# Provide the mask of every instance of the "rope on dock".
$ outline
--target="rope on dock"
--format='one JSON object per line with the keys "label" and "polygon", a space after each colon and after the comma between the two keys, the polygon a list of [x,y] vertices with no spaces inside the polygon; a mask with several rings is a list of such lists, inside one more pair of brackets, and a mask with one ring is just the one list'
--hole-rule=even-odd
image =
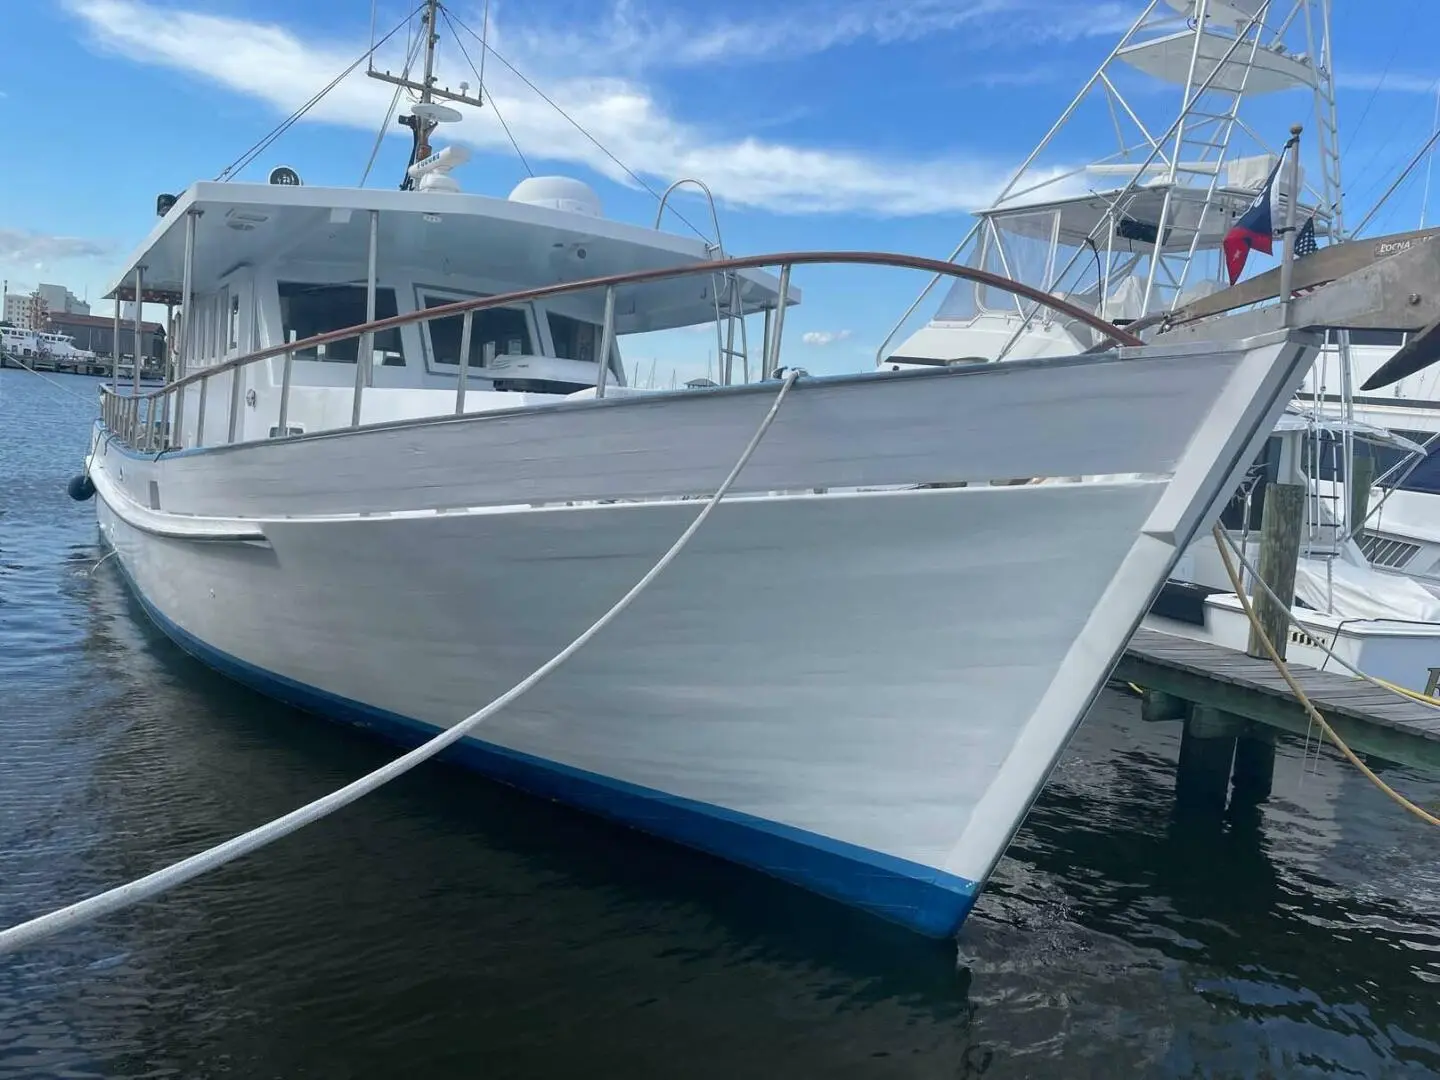
{"label": "rope on dock", "polygon": [[1289,623],[1297,629],[1307,633],[1312,645],[1353,675],[1378,687],[1436,709],[1440,711],[1440,699],[1411,689],[1362,671],[1309,632],[1294,614],[1292,605],[1283,601],[1246,558],[1229,534],[1225,532],[1224,541],[1241,566],[1286,616]]}
{"label": "rope on dock", "polygon": [[1245,592],[1229,548],[1230,539],[1218,522],[1212,530],[1227,574],[1248,620],[1273,664],[1310,717],[1359,771],[1385,794],[1403,808],[1431,825],[1440,826],[1440,817],[1436,817],[1392,788],[1365,764],[1334,730],[1311,701],[1294,677],[1285,661],[1280,655],[1255,613],[1249,598]]}
{"label": "rope on dock", "polygon": [[775,420],[783,401],[802,371],[793,367],[785,375],[771,406],[728,475],[679,538],[629,591],[568,645],[531,674],[478,711],[413,750],[341,788],[254,829],[148,875],[0,932],[0,957],[63,931],[138,904],[200,875],[257,850],[358,800],[449,747],[526,693],[584,647],[638,598],[685,548],[734,483]]}

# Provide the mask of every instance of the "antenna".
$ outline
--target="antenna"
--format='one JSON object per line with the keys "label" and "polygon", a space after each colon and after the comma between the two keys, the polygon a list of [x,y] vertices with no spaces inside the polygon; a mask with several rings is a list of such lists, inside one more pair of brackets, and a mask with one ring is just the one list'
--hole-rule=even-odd
{"label": "antenna", "polygon": [[[386,69],[382,71],[374,68],[373,51],[367,64],[367,75],[378,80],[419,93],[419,101],[412,107],[410,115],[397,118],[400,124],[412,129],[415,141],[411,161],[412,165],[432,156],[430,136],[439,123],[459,121],[464,116],[459,111],[436,103],[438,99],[479,107],[484,106],[479,92],[471,94],[467,83],[461,83],[458,90],[436,86],[434,68],[436,48],[439,42],[438,16],[443,13],[443,4],[438,0],[426,0],[420,17],[421,32],[424,36],[424,60],[422,80],[418,82],[408,77],[408,66],[398,75]],[[407,175],[401,188],[411,188],[414,179]]]}
{"label": "antenna", "polygon": [[420,17],[422,33],[426,35],[425,44],[424,74],[422,81],[417,82],[402,73],[398,75],[387,69],[382,71],[374,67],[372,52],[367,67],[367,75],[378,80],[418,92],[422,103],[429,103],[436,99],[449,100],[478,107],[484,105],[479,94],[470,94],[468,84],[462,83],[459,90],[435,86],[434,63],[439,36],[436,19],[442,12],[444,5],[438,0],[426,0],[425,8]]}

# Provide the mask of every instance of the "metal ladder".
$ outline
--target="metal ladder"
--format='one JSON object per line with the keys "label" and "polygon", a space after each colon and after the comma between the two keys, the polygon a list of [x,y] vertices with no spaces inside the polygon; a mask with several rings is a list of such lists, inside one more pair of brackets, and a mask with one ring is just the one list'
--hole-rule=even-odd
{"label": "metal ladder", "polygon": [[[1173,187],[1165,195],[1150,274],[1147,278],[1144,310],[1177,307],[1208,216],[1214,207],[1215,190],[1220,186],[1228,149],[1261,41],[1262,25],[1256,24],[1249,31],[1227,66],[1239,63],[1243,70],[1238,89],[1215,83],[1205,88],[1206,74],[1201,75],[1193,57],[1186,84],[1180,123],[1174,137],[1169,179],[1173,186],[1183,174],[1209,178],[1204,190],[1200,219],[1187,249],[1183,253],[1165,254],[1164,237],[1174,217]],[[1202,0],[1195,8],[1202,21],[1208,5]],[[1152,309],[1152,300],[1160,300]]]}
{"label": "metal ladder", "polygon": [[[718,383],[729,386],[734,382],[735,364],[739,360],[743,383],[752,381],[748,352],[748,335],[743,304],[741,279],[735,271],[712,275],[711,291],[715,313]],[[682,178],[672,183],[661,196],[654,226],[659,230],[670,194],[682,185],[692,184],[700,188],[706,198],[714,232],[714,241],[705,238],[707,253],[713,258],[722,259],[726,257],[713,195],[707,185],[696,178]],[[766,373],[760,370],[755,376],[762,380]]]}

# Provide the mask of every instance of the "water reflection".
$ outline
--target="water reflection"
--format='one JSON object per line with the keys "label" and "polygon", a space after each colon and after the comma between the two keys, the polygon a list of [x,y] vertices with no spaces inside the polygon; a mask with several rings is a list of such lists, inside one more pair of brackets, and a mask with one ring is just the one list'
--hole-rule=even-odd
{"label": "water reflection", "polygon": [[[1174,819],[1172,791],[1178,728],[1138,723],[1133,700],[1107,693],[1099,700],[955,946],[934,944],[793,888],[442,767],[427,768],[317,826],[149,905],[0,964],[0,1077],[305,1076],[725,1076],[953,1077],[1426,1076],[1439,1073],[1440,871],[1431,837],[1329,756],[1308,771],[1299,745],[1281,743],[1274,796],[1258,814],[1214,827]],[[136,875],[281,813],[371,769],[392,754],[386,746],[260,698],[195,664],[148,624],[109,563],[99,566],[92,509],[64,498],[90,422],[84,404],[28,386],[7,370],[0,377],[7,413],[0,490],[0,920],[6,923]],[[1440,797],[1435,781],[1398,769],[1392,781],[1423,803]]]}

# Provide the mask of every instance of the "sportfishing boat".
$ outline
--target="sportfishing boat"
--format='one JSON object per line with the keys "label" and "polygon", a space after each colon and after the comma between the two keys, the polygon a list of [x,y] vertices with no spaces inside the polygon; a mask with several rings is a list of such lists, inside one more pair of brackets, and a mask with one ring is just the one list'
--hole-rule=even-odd
{"label": "sportfishing boat", "polygon": [[0,351],[17,358],[30,358],[92,363],[97,359],[93,352],[75,347],[73,336],[50,331],[32,330],[16,327],[0,326]]}
{"label": "sportfishing boat", "polygon": [[[1297,0],[1278,21],[1266,0],[1154,0],[1140,15],[950,256],[952,260],[1022,280],[1159,344],[1185,324],[1233,320],[1234,329],[1205,329],[1210,340],[1253,333],[1240,309],[1277,296],[1278,267],[1239,282],[1251,245],[1270,253],[1271,237],[1288,218],[1296,230],[1295,288],[1314,289],[1387,258],[1406,257],[1438,230],[1345,245],[1328,2]],[[1413,498],[1391,491],[1386,508],[1366,518],[1368,479],[1356,501],[1347,494],[1348,463],[1357,451],[1385,472],[1420,449],[1436,423],[1397,423],[1395,411],[1358,410],[1353,378],[1367,378],[1403,339],[1399,324],[1357,314],[1352,328],[1312,327],[1322,343],[1304,386],[1225,512],[1224,523],[1252,562],[1257,558],[1265,485],[1283,478],[1309,486],[1288,655],[1299,663],[1326,667],[1330,649],[1367,672],[1421,691],[1440,658],[1440,605],[1430,590],[1371,565],[1420,554]],[[1040,305],[968,280],[948,282],[935,276],[877,351],[877,367],[895,372],[963,360],[1010,360],[1083,352],[1098,344],[1090,328]],[[1210,535],[1184,552],[1146,620],[1152,628],[1245,650],[1250,628]],[[1305,95],[1317,128],[1303,144],[1263,138],[1276,95]],[[1114,149],[1077,169],[1060,167],[1075,145],[1074,124],[1115,131]],[[911,320],[941,284],[948,286],[925,322],[907,333]],[[1435,547],[1425,565],[1440,564],[1439,513],[1426,530]],[[1385,478],[1393,488],[1404,470]]]}
{"label": "sportfishing boat", "polygon": [[[281,168],[266,183],[202,182],[159,202],[160,220],[123,265],[108,297],[178,308],[172,381],[152,392],[106,393],[78,494],[95,493],[101,533],[150,618],[194,657],[285,702],[414,744],[450,727],[539,669],[640,581],[721,487],[753,437],[759,445],[693,541],[633,605],[556,672],[453,748],[453,758],[501,780],[748,865],[937,937],[954,933],[1180,553],[1217,515],[1315,356],[1315,339],[1282,329],[1237,340],[1144,346],[1096,314],[993,275],[912,257],[852,252],[730,257],[718,243],[604,217],[596,193],[574,178],[527,178],[503,199],[460,191],[461,147],[431,148],[433,132],[479,98],[438,89],[433,69],[439,2],[422,7],[423,77],[377,72],[417,92],[407,123],[416,135],[403,189],[313,187]],[[812,378],[781,367],[792,268],[823,262],[918,267],[1011,289],[1093,330],[1094,353],[1075,348],[1006,365],[966,363]],[[620,338],[710,322],[716,326],[719,385],[650,392],[628,385]],[[756,320],[764,326],[758,363],[747,356]]]}

